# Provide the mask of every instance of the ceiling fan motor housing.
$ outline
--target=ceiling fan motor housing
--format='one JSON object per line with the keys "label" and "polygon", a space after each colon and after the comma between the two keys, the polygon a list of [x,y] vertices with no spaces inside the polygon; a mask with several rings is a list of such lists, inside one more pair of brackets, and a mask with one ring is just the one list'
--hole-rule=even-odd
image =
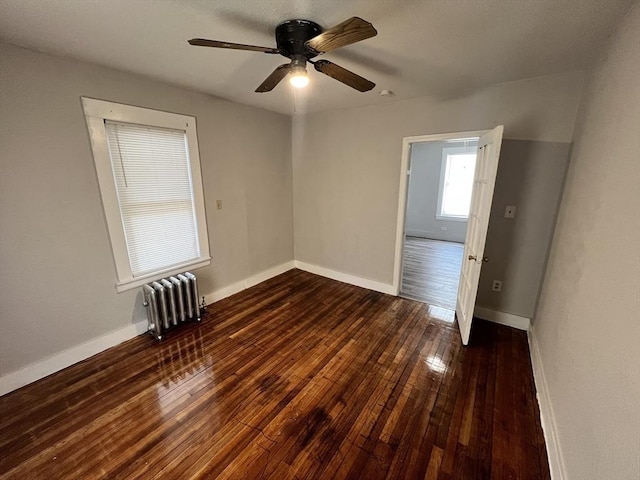
{"label": "ceiling fan motor housing", "polygon": [[307,46],[304,43],[322,33],[323,29],[317,23],[306,20],[295,19],[283,22],[277,26],[275,31],[277,47],[280,54],[292,59],[300,56],[304,56],[308,59],[312,58],[320,54]]}

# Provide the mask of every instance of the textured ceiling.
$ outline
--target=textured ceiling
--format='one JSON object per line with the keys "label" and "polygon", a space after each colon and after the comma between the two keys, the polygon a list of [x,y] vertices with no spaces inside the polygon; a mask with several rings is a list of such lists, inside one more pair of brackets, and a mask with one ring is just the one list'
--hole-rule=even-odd
{"label": "textured ceiling", "polygon": [[[289,114],[373,104],[422,96],[445,96],[464,89],[585,68],[599,46],[634,0],[242,0],[0,0],[0,36],[8,42],[51,53],[80,59],[145,75],[238,102]],[[379,35],[323,56],[377,83],[372,92],[360,93],[310,69],[311,84],[304,90],[295,93],[287,82],[281,83],[273,92],[258,94],[253,91],[273,69],[287,60],[277,55],[188,46],[187,39],[197,37],[275,47],[273,30],[280,21],[293,18],[312,19],[327,28],[353,16],[359,16],[373,23]],[[378,94],[383,89],[393,90],[395,97],[383,97]]]}

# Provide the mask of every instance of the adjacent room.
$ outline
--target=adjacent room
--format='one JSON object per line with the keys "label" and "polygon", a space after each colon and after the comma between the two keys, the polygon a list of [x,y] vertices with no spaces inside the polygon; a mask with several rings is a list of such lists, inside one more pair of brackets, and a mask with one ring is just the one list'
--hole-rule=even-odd
{"label": "adjacent room", "polygon": [[632,480],[640,477],[640,240],[640,5],[637,0],[337,1],[0,0],[0,477],[8,479],[475,479]]}
{"label": "adjacent room", "polygon": [[405,221],[401,292],[402,296],[451,310],[455,309],[472,193],[477,151],[477,138],[441,141],[411,143],[408,173],[409,179],[405,212]]}

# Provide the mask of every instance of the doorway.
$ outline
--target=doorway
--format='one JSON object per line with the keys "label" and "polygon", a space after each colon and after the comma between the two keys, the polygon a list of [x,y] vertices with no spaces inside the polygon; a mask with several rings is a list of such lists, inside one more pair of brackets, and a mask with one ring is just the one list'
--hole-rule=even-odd
{"label": "doorway", "polygon": [[[436,219],[451,219],[451,217],[468,217],[455,308],[455,315],[463,344],[468,345],[471,330],[480,273],[482,264],[487,259],[483,256],[504,128],[502,124],[492,130],[407,137],[403,138],[403,143],[399,195],[393,282],[396,295],[400,295],[402,286],[405,243],[408,231],[405,231],[409,188],[411,152],[417,144],[436,142],[448,143],[453,148],[453,143],[465,143],[463,152],[446,152],[446,147],[441,148],[442,166],[440,172],[439,192]],[[467,189],[455,188],[447,194],[447,188],[460,183],[462,178],[467,178],[472,177],[472,187],[470,193]],[[471,152],[467,150],[471,141],[476,141],[476,156],[472,176],[469,167]],[[451,176],[457,171],[461,177],[456,179]]]}
{"label": "doorway", "polygon": [[455,310],[473,183],[478,141],[479,136],[415,142],[411,144],[407,172],[407,191],[404,215],[405,225],[403,239],[402,272],[399,295],[451,310]]}

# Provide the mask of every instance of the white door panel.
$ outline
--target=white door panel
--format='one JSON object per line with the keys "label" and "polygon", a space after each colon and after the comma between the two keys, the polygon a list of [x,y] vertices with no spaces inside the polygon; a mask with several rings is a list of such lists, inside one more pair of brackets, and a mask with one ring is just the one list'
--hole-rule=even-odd
{"label": "white door panel", "polygon": [[503,133],[503,126],[499,126],[479,138],[478,149],[472,196],[468,221],[463,260],[457,297],[456,314],[461,334],[463,344],[468,344],[470,335],[477,292],[488,226]]}

